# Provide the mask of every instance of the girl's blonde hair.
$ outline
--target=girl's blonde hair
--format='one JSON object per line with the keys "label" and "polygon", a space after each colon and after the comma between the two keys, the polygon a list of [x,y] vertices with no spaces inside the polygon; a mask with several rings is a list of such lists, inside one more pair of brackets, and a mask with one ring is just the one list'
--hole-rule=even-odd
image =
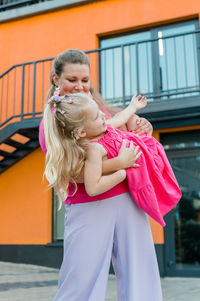
{"label": "girl's blonde hair", "polygon": [[84,145],[80,143],[82,140],[77,140],[77,129],[83,127],[89,102],[91,102],[91,98],[88,94],[82,93],[75,94],[71,94],[63,96],[53,96],[45,106],[44,115],[44,126],[45,140],[47,151],[45,159],[45,171],[44,173],[51,187],[54,187],[59,197],[60,202],[67,197],[67,193],[69,182],[75,183],[75,192],[77,188],[76,182],[77,178],[80,174],[83,168],[85,159],[85,154]]}

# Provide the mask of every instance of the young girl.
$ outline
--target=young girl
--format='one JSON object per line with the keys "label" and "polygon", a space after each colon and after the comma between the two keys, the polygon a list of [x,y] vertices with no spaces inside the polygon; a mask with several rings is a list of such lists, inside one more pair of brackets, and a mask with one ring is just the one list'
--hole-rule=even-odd
{"label": "young girl", "polygon": [[[58,187],[62,187],[63,191],[67,191],[69,182],[75,182],[84,167],[84,182],[87,194],[93,196],[100,194],[107,191],[125,179],[126,175],[125,170],[120,170],[110,175],[102,176],[102,161],[105,156],[111,158],[117,156],[119,150],[123,139],[131,143],[135,154],[135,158],[141,166],[138,170],[128,169],[127,173],[130,192],[138,206],[163,226],[166,225],[162,217],[173,208],[181,198],[181,193],[178,184],[162,147],[154,138],[146,135],[139,137],[132,132],[128,133],[120,130],[114,130],[114,128],[123,126],[136,111],[146,106],[146,97],[133,97],[128,107],[109,120],[105,121],[105,114],[101,112],[93,99],[87,94],[77,94],[65,95],[64,97],[56,96],[52,97],[48,102],[45,112],[45,125],[48,149],[52,152],[54,145],[54,140],[51,140],[50,135],[55,136],[57,130],[57,137],[63,144],[63,158],[60,162],[61,166],[58,166],[53,152],[49,158],[49,150],[47,153],[46,168],[45,172],[48,180],[53,187],[54,185],[60,195]],[[46,111],[51,114],[50,109],[54,105],[56,111],[55,122],[54,126],[49,127],[49,122],[51,118],[46,118]],[[73,146],[69,144],[71,141],[75,142]],[[137,145],[134,151],[133,142]],[[142,152],[138,152],[139,145]],[[143,157],[139,158],[143,151]],[[98,142],[96,143],[87,143],[89,142]],[[86,157],[85,166],[84,163]]]}
{"label": "young girl", "polygon": [[[118,294],[118,301],[162,301],[160,278],[151,230],[147,216],[132,200],[126,179],[106,192],[92,197],[86,193],[84,183],[80,183],[80,178],[76,179],[77,191],[74,195],[74,185],[69,183],[68,192],[69,197],[64,201],[66,210],[65,217],[65,229],[63,247],[63,260],[59,275],[58,290],[55,301],[101,301],[105,300],[106,287],[111,258],[117,280]],[[60,87],[60,95],[63,96],[68,93],[86,92],[90,91],[95,101],[108,118],[110,109],[106,106],[99,94],[92,89],[90,84],[89,61],[87,56],[80,50],[68,50],[56,57],[52,77],[52,84],[48,98],[52,96],[55,91],[56,85]],[[135,166],[136,153],[131,146],[127,147],[123,142],[118,155],[114,159],[104,160],[102,168],[103,174],[109,174],[128,167]],[[61,170],[64,167],[60,163],[65,154],[62,154],[63,144],[54,136],[52,150],[56,150],[54,158]],[[152,127],[149,122],[144,119],[140,118],[141,122],[136,127],[136,133],[141,134],[145,132],[152,133]],[[39,138],[42,149],[46,154],[45,137],[47,142],[48,138],[44,136],[43,120],[40,126]],[[72,147],[77,142],[74,135],[70,143]],[[52,119],[52,112],[49,111],[46,117]],[[55,116],[63,117],[60,110]],[[78,127],[78,111],[75,120]],[[51,149],[49,155],[51,159],[52,154]],[[71,161],[72,171],[74,166]],[[62,173],[58,170],[58,176]]]}

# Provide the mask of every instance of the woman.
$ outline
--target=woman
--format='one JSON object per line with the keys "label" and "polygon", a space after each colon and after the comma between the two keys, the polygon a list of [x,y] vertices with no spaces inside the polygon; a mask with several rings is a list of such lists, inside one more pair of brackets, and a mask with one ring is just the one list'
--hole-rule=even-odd
{"label": "woman", "polygon": [[[66,207],[63,262],[60,271],[58,291],[54,301],[105,301],[106,288],[111,256],[117,280],[118,290],[118,300],[125,301],[161,301],[162,297],[159,273],[151,232],[148,219],[144,212],[139,209],[130,196],[126,180],[104,193],[93,197],[87,195],[83,183],[77,183],[77,191],[74,195],[74,187],[71,183],[68,192],[69,196],[65,201]],[[59,86],[60,95],[80,92],[91,93],[94,99],[108,119],[112,111],[98,93],[91,88],[90,79],[89,62],[88,58],[82,51],[70,49],[62,53],[55,58],[52,76],[52,85],[48,94],[48,99],[54,94],[57,86]],[[110,173],[117,170],[134,166],[135,156],[131,148],[128,148],[123,144],[117,157],[103,162],[103,174]],[[142,119],[136,129],[136,133],[152,132],[152,127],[146,120]],[[40,142],[42,149],[46,152],[43,123],[40,124]],[[134,116],[135,121],[139,117]]]}

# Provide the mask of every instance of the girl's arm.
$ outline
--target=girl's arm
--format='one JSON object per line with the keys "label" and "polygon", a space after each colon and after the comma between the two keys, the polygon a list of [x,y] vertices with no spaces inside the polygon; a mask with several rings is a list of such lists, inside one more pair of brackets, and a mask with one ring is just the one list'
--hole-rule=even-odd
{"label": "girl's arm", "polygon": [[[115,171],[128,168],[131,167],[139,167],[139,164],[135,163],[136,160],[140,157],[141,153],[142,152],[138,152],[138,147],[134,147],[133,143],[131,142],[129,146],[130,147],[126,147],[126,143],[125,139],[122,143],[122,144],[117,157],[110,159],[106,159],[102,161],[102,157],[101,156],[102,168],[102,174],[104,175],[115,172]],[[76,182],[79,183],[83,183],[83,176],[84,172],[81,172],[80,176],[77,178]]]}
{"label": "girl's arm", "polygon": [[86,191],[89,196],[94,196],[105,192],[109,190],[121,182],[126,178],[126,174],[125,170],[119,170],[109,175],[102,176],[102,158],[107,154],[105,150],[100,144],[96,143],[90,143],[88,146],[87,153],[87,157],[85,162],[84,171],[84,182]]}
{"label": "girl's arm", "polygon": [[[146,133],[150,135],[151,137],[153,130],[153,128],[150,122],[146,119],[139,116],[135,114],[132,115],[133,121],[130,126],[126,124],[121,127],[120,128],[124,130],[133,130],[139,135]],[[90,91],[94,99],[101,109],[102,106],[108,113],[108,111],[113,115],[117,114],[116,113],[116,109],[118,111],[120,111],[120,109],[115,107],[110,107],[108,103],[102,97],[92,86],[90,89]]]}
{"label": "girl's arm", "polygon": [[145,107],[147,103],[146,97],[144,95],[141,99],[141,95],[134,95],[129,105],[123,110],[115,114],[113,118],[109,119],[106,121],[107,123],[108,124],[115,128],[118,128],[126,124],[136,111]]}

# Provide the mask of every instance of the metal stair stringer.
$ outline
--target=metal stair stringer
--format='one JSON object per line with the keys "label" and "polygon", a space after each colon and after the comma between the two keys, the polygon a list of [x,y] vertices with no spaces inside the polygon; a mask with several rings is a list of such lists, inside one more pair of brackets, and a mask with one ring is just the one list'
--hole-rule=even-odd
{"label": "metal stair stringer", "polygon": [[[0,174],[6,170],[14,164],[36,149],[39,145],[38,134],[38,130],[39,124],[41,120],[41,116],[37,118],[27,119],[23,119],[23,121],[16,122],[9,124],[3,128],[0,132]],[[23,143],[16,138],[16,136],[21,138],[26,141]]]}

